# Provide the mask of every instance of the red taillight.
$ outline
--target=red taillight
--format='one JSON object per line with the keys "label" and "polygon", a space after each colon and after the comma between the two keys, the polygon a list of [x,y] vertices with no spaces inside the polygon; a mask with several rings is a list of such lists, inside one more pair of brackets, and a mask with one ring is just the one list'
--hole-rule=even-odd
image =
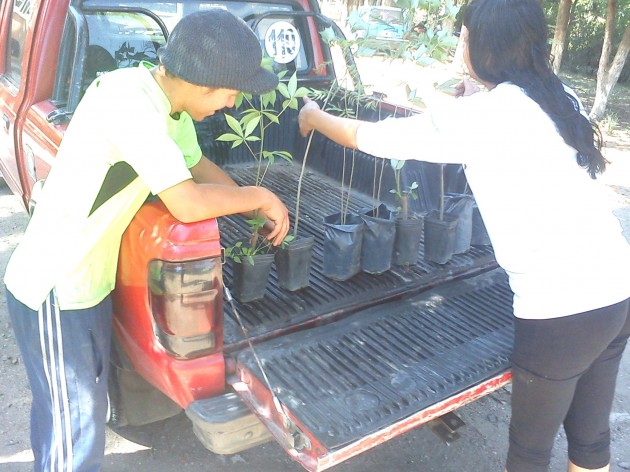
{"label": "red taillight", "polygon": [[181,262],[168,262],[154,259],[149,265],[149,296],[155,334],[165,349],[178,358],[195,358],[215,352],[222,346],[223,336],[222,291],[222,274],[220,257],[200,260]]}

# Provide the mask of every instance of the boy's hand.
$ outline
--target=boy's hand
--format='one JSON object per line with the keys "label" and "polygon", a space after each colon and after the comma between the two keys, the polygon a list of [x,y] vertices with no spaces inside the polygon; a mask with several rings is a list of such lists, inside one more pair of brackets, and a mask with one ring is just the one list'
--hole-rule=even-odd
{"label": "boy's hand", "polygon": [[306,137],[310,131],[314,129],[309,123],[308,117],[310,113],[314,110],[321,110],[318,104],[307,97],[303,97],[304,103],[303,107],[301,108],[298,116],[298,120],[300,132],[303,137]]}
{"label": "boy's hand", "polygon": [[278,197],[269,190],[258,187],[263,194],[263,203],[259,209],[263,214],[274,225],[265,224],[265,229],[269,229],[269,233],[266,235],[266,239],[272,241],[273,245],[277,246],[281,244],[288,232],[290,224],[288,211],[286,207]]}

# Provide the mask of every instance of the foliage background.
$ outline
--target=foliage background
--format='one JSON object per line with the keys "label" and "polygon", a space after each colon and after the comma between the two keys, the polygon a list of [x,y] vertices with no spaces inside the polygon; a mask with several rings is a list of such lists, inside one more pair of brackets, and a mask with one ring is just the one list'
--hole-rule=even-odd
{"label": "foliage background", "polygon": [[[571,19],[568,30],[567,41],[562,62],[562,69],[571,72],[576,72],[591,77],[596,77],[602,47],[606,17],[607,0],[573,0]],[[349,14],[364,5],[405,6],[410,0],[319,0],[325,14],[329,11],[342,11],[341,15],[334,19],[343,27]],[[625,27],[630,21],[630,0],[617,0],[618,9],[616,35],[613,42],[613,51],[616,51]],[[548,22],[550,32],[549,37],[553,37],[559,0],[541,0]],[[454,25],[454,30],[458,31],[461,25],[461,17],[468,0],[453,0],[454,4],[462,7]],[[630,79],[630,60],[625,65],[619,80],[620,83],[628,83]],[[447,0],[434,0],[440,4],[445,5]]]}
{"label": "foliage background", "polygon": [[[607,0],[574,0],[568,31],[568,39],[562,62],[562,69],[572,72],[577,72],[595,78],[601,53],[604,34]],[[613,51],[616,51],[625,27],[630,21],[630,0],[618,0],[618,9],[616,35],[613,42]],[[543,0],[543,7],[550,26],[550,36],[552,37],[559,3],[557,0]],[[630,82],[630,62],[626,62],[618,82],[626,83]]]}

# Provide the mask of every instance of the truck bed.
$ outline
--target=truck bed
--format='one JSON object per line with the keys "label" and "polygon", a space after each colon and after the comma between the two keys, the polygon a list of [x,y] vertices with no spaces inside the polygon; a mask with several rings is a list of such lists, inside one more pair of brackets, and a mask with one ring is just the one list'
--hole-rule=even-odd
{"label": "truck bed", "polygon": [[[264,337],[275,331],[293,328],[297,325],[336,319],[372,306],[425,291],[433,286],[486,271],[497,267],[491,247],[473,247],[466,253],[454,256],[450,262],[444,265],[425,262],[423,258],[423,245],[420,245],[418,263],[411,267],[398,267],[379,275],[360,273],[346,281],[340,282],[325,277],[322,273],[323,217],[339,211],[341,192],[339,182],[316,171],[308,170],[302,189],[299,232],[304,236],[313,235],[315,242],[311,274],[311,286],[296,292],[290,292],[282,289],[278,286],[276,273],[273,269],[264,299],[246,304],[236,302],[235,306],[251,337],[255,338]],[[268,171],[264,185],[274,191],[287,205],[294,221],[295,195],[300,165],[275,163]],[[222,246],[228,246],[248,235],[248,229],[242,217],[227,217],[220,220]],[[243,334],[235,319],[232,307],[225,304],[225,343],[227,352],[242,348]],[[241,164],[233,167],[225,167],[240,184],[248,184],[254,181],[256,169],[253,165]],[[373,206],[372,197],[353,191],[349,209],[354,210]],[[225,283],[229,288],[232,278],[232,261],[228,260],[224,268]]]}

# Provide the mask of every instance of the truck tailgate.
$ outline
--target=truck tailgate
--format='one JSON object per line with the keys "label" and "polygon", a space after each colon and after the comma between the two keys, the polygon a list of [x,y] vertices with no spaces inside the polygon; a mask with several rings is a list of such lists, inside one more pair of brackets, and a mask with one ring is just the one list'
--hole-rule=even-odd
{"label": "truck tailgate", "polygon": [[[287,452],[308,470],[323,470],[360,453],[505,385],[509,380],[509,356],[513,343],[512,296],[505,274],[498,269],[466,280],[456,281],[411,297],[366,309],[334,323],[284,336],[255,346],[255,354],[246,348],[237,356],[237,374],[230,382],[244,400],[260,417]],[[287,415],[280,414],[268,389],[269,384]],[[259,365],[263,366],[268,382],[261,372]]]}

